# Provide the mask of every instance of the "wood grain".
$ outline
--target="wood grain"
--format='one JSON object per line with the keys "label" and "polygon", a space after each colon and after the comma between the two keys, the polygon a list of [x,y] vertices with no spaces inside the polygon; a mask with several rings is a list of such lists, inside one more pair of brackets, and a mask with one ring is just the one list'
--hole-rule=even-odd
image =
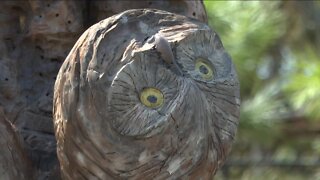
{"label": "wood grain", "polygon": [[21,143],[16,133],[14,128],[7,119],[4,114],[2,108],[0,108],[0,148],[0,179],[5,180],[24,180],[33,179],[33,173],[30,167],[30,161],[26,158],[26,153],[21,146]]}
{"label": "wood grain", "polygon": [[[237,129],[240,103],[239,94],[239,83],[230,57],[225,51],[217,34],[204,23],[182,16],[159,10],[140,9],[126,11],[102,21],[92,26],[80,37],[63,64],[60,70],[55,84],[54,97],[54,123],[62,175],[64,179],[212,179],[216,171],[223,163],[229,151]],[[164,94],[164,104],[156,108],[148,108],[140,101],[139,96],[143,89],[148,87],[156,88]],[[168,63],[163,59],[161,54],[150,39],[160,34],[170,45],[176,65]],[[204,80],[195,67],[198,58],[204,59],[214,70],[214,78]]]}

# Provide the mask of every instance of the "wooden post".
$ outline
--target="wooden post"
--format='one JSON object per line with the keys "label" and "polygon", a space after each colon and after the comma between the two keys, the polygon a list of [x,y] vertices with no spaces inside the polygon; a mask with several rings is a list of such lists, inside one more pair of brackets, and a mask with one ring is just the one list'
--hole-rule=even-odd
{"label": "wooden post", "polygon": [[[35,175],[34,179],[59,179],[59,167],[58,160],[56,156],[56,144],[52,120],[52,109],[53,87],[59,69],[73,46],[82,33],[90,26],[106,18],[129,9],[148,8],[159,9],[187,16],[205,23],[207,22],[207,18],[204,6],[202,1],[177,0],[175,1],[168,0],[158,1],[125,1],[108,0],[104,1],[100,0],[63,0],[59,1],[43,0],[17,1],[4,0],[0,2],[0,100],[0,105],[4,110],[4,116],[16,127],[18,136],[21,136],[23,140],[22,147],[13,145],[19,153],[25,151],[26,158],[31,160],[31,167],[34,169]],[[162,51],[167,47],[158,42],[158,46],[155,47],[160,53],[169,51]],[[1,137],[3,142],[14,143],[5,136]],[[179,63],[172,68],[179,71]],[[160,37],[155,41],[163,42]],[[133,48],[128,48],[127,54]],[[4,125],[5,121],[1,121],[0,124]],[[10,136],[16,132],[8,133]],[[170,41],[170,46],[174,47]],[[165,53],[163,57],[169,55]],[[25,171],[21,168],[21,172]]]}

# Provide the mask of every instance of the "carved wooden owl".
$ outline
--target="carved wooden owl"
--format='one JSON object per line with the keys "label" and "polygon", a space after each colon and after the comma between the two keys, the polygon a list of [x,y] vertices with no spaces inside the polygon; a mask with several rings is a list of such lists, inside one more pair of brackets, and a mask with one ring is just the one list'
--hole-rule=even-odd
{"label": "carved wooden owl", "polygon": [[58,155],[61,167],[62,176],[66,179],[180,179],[211,179],[218,168],[222,165],[229,150],[237,129],[239,114],[239,84],[231,59],[224,49],[218,35],[205,24],[186,17],[158,10],[148,10],[130,10],[102,21],[89,28],[80,38],[66,59],[59,72],[55,86],[54,103],[54,123],[58,146]]}

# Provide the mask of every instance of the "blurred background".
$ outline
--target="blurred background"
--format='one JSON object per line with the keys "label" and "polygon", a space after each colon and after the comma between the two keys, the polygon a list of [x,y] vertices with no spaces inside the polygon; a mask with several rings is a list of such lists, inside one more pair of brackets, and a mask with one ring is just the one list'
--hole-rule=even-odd
{"label": "blurred background", "polygon": [[320,1],[205,1],[210,24],[220,36],[225,47],[232,57],[240,79],[242,101],[240,123],[236,139],[231,153],[225,165],[217,174],[215,180],[249,179],[270,180],[276,179],[287,180],[320,180]]}

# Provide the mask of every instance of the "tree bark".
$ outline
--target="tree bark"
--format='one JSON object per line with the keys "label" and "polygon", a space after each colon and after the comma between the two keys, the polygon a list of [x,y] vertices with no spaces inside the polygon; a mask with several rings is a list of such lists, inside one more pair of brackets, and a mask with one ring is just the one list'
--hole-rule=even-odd
{"label": "tree bark", "polygon": [[30,167],[30,163],[23,149],[15,131],[13,127],[10,123],[6,118],[1,108],[0,111],[0,165],[0,179],[7,180],[25,180],[32,179],[32,170]]}

